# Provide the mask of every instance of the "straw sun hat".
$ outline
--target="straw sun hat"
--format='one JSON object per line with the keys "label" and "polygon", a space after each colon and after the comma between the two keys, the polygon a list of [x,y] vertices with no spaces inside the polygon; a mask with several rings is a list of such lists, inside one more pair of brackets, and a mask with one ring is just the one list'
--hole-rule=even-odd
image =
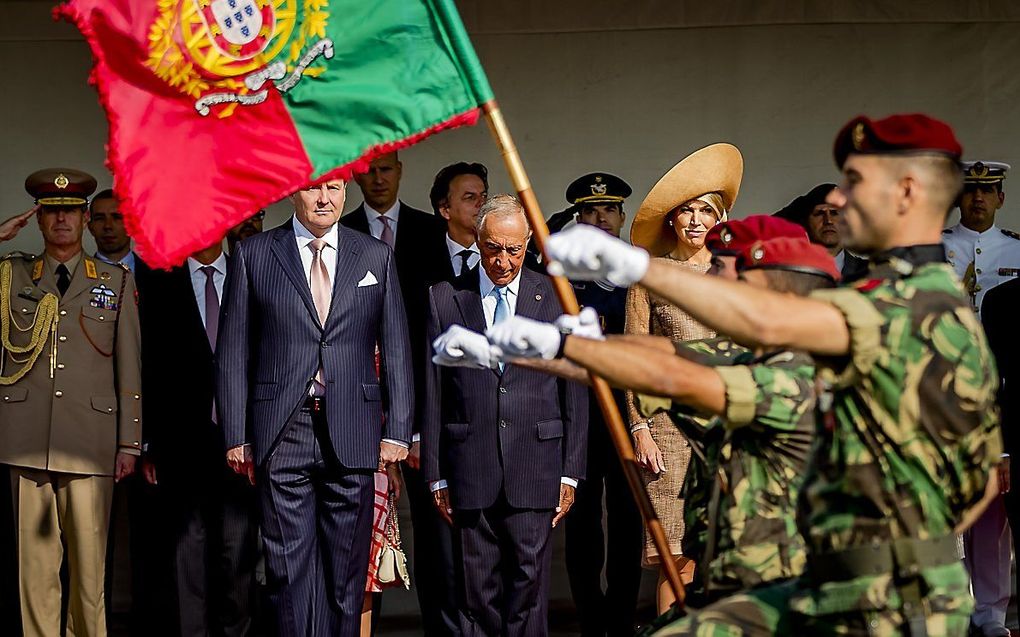
{"label": "straw sun hat", "polygon": [[645,198],[638,210],[632,224],[630,237],[633,245],[644,248],[653,256],[659,256],[669,253],[677,244],[677,236],[673,228],[668,225],[670,214],[674,209],[686,202],[712,192],[718,192],[722,197],[725,210],[730,211],[737,196],[742,178],[743,162],[741,154],[735,146],[725,143],[717,143],[698,150],[679,162],[658,181]]}

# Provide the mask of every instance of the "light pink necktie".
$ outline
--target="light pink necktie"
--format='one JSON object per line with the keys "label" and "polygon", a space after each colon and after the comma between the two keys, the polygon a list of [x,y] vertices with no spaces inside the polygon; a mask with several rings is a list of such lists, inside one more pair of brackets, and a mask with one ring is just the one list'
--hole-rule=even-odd
{"label": "light pink necktie", "polygon": [[383,227],[380,239],[392,248],[394,248],[394,237],[391,225],[392,219],[384,215],[380,215],[379,219],[383,226]]}
{"label": "light pink necktie", "polygon": [[[313,252],[310,277],[312,296],[320,323],[324,327],[329,311],[331,299],[331,292],[330,277],[322,257],[322,251],[327,243],[321,239],[314,239],[309,244]],[[325,382],[324,371],[321,366],[316,374],[314,383],[310,393],[314,396],[321,396],[325,394]]]}

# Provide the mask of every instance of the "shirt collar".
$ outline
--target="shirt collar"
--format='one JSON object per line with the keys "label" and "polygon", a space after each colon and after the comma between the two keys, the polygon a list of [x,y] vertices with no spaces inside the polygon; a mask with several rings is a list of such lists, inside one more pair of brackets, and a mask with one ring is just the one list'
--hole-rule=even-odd
{"label": "shirt collar", "polygon": [[398,222],[401,203],[398,198],[389,209],[381,212],[374,209],[367,202],[363,205],[367,218],[370,223],[376,220],[381,216],[385,216],[394,222]]}
{"label": "shirt collar", "polygon": [[995,232],[999,232],[999,230],[995,224],[991,225],[985,232],[980,232],[970,229],[965,226],[961,223],[958,224],[958,231],[965,237],[977,239],[982,236],[989,235]]}
{"label": "shirt collar", "polygon": [[[479,267],[479,288],[480,296],[484,298],[490,295],[496,286],[488,276],[484,268]],[[508,293],[518,297],[521,277],[523,270],[523,265],[522,268],[511,282],[505,286]]]}
{"label": "shirt collar", "polygon": [[452,239],[448,233],[445,236],[445,237],[450,257],[456,256],[465,249],[467,249],[475,253],[480,255],[480,251],[476,243],[472,243],[469,247],[466,248]]}
{"label": "shirt collar", "polygon": [[[212,266],[219,274],[226,274],[226,255],[222,251],[218,258],[212,263],[207,265]],[[190,273],[192,276],[205,265],[198,261],[192,257],[188,257],[187,262]]]}
{"label": "shirt collar", "polygon": [[[63,263],[68,270],[70,275],[74,275],[83,255],[83,251],[78,251],[76,254]],[[56,269],[60,264],[60,262],[48,254],[45,255],[45,260],[51,271],[56,275]]]}
{"label": "shirt collar", "polygon": [[134,252],[130,251],[122,258],[118,261],[114,260],[101,252],[97,250],[94,255],[96,259],[111,265],[117,265],[121,264],[125,265],[133,272],[135,268],[136,260]]}
{"label": "shirt collar", "polygon": [[[292,223],[298,244],[299,249],[302,249],[315,239],[320,237],[316,237],[298,221],[295,214],[292,218]],[[338,224],[334,223],[327,233],[321,237],[329,247],[337,251],[339,236]]]}

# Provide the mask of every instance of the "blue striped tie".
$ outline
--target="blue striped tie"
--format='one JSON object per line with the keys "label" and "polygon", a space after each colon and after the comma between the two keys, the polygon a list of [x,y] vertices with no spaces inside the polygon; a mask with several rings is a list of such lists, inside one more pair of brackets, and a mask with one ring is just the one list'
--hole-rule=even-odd
{"label": "blue striped tie", "polygon": [[[492,292],[496,297],[497,301],[494,314],[493,324],[495,325],[504,321],[510,317],[510,311],[508,303],[506,299],[506,287],[495,287]],[[504,370],[505,364],[501,362],[498,364],[501,374]]]}

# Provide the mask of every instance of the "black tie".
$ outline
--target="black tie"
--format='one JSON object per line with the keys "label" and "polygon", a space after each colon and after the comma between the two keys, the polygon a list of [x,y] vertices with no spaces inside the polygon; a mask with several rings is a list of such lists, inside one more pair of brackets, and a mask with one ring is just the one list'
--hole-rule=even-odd
{"label": "black tie", "polygon": [[65,294],[70,284],[70,275],[69,271],[65,265],[61,263],[56,267],[57,281],[57,287],[62,297]]}
{"label": "black tie", "polygon": [[472,251],[468,249],[464,249],[456,254],[461,258],[461,263],[458,275],[462,275],[469,270],[469,259],[472,253]]}

